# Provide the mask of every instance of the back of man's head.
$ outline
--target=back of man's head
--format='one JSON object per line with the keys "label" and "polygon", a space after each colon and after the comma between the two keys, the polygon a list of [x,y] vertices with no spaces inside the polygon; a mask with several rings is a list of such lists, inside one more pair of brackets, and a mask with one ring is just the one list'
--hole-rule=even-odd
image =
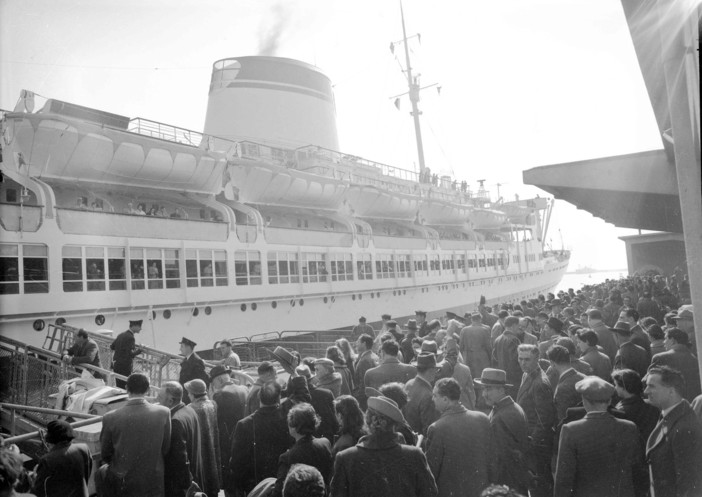
{"label": "back of man's head", "polygon": [[363,343],[367,350],[371,350],[373,346],[373,339],[370,335],[366,334],[363,334],[359,336],[358,340],[362,343]]}
{"label": "back of man's head", "polygon": [[173,400],[176,405],[182,401],[183,393],[183,387],[179,382],[175,381],[168,381],[161,386],[165,391],[166,395]]}
{"label": "back of man's head", "polygon": [[384,354],[392,356],[397,356],[399,352],[399,346],[396,340],[388,340],[383,342],[381,346],[381,350]]}
{"label": "back of man's head", "polygon": [[597,320],[602,321],[603,319],[602,312],[598,309],[591,309],[588,313],[588,318],[591,320]]}
{"label": "back of man's head", "polygon": [[507,318],[509,316],[509,312],[506,310],[500,310],[498,314],[498,318],[503,319]]}
{"label": "back of man's head", "polygon": [[504,326],[508,329],[519,325],[519,317],[515,316],[510,316],[505,319]]}
{"label": "back of man's head", "polygon": [[320,472],[314,467],[303,464],[294,464],[289,471],[285,479],[283,487],[283,497],[323,497],[325,493],[325,486],[323,478]]}
{"label": "back of man's head", "polygon": [[561,365],[570,364],[570,355],[568,350],[566,347],[559,345],[553,345],[548,349],[547,354],[548,359],[552,362],[557,365]]}
{"label": "back of man's head", "polygon": [[272,363],[268,361],[264,361],[258,366],[257,371],[257,372],[259,376],[263,376],[269,374],[275,374],[276,372],[275,368]]}
{"label": "back of man's head", "polygon": [[260,397],[261,405],[271,406],[280,403],[281,387],[275,380],[271,380],[264,383],[260,391]]}
{"label": "back of man's head", "polygon": [[683,331],[678,328],[670,328],[665,332],[667,338],[674,340],[677,344],[684,345],[689,345],[689,338],[687,334]]}
{"label": "back of man's head", "polygon": [[148,390],[150,385],[149,378],[145,375],[141,373],[132,373],[128,378],[126,384],[126,389],[128,394],[137,395],[145,395]]}

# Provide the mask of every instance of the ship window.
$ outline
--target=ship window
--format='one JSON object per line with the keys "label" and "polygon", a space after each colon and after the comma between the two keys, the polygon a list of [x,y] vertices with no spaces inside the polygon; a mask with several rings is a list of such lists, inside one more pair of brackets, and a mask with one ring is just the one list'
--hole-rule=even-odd
{"label": "ship window", "polygon": [[269,284],[276,284],[299,283],[299,273],[298,254],[290,252],[272,252],[268,254],[268,272]]}
{"label": "ship window", "polygon": [[473,269],[477,268],[477,263],[476,256],[474,255],[470,255],[468,259],[468,267],[469,269]]}
{"label": "ship window", "polygon": [[180,288],[180,276],[179,255],[179,251],[174,249],[166,249],[164,252],[164,257],[165,279],[166,288]]}
{"label": "ship window", "polygon": [[438,255],[433,255],[435,256],[428,256],[430,257],[429,264],[429,269],[436,274],[440,274],[441,264],[440,259]]}
{"label": "ship window", "polygon": [[330,263],[331,267],[332,281],[349,281],[353,280],[353,273],[352,254],[332,254]]}
{"label": "ship window", "polygon": [[125,249],[121,248],[113,248],[107,248],[108,254],[108,266],[109,289],[112,290],[126,290],[126,280]]}
{"label": "ship window", "polygon": [[422,256],[416,256],[414,262],[414,269],[415,275],[421,275],[428,276],[428,266],[426,257]]}
{"label": "ship window", "polygon": [[459,273],[465,273],[467,272],[466,265],[466,258],[465,254],[460,254],[458,255],[457,256],[457,268]]}
{"label": "ship window", "polygon": [[484,254],[478,257],[478,261],[480,269],[481,268],[485,268],[486,266],[486,262]]}
{"label": "ship window", "polygon": [[395,265],[394,256],[387,254],[378,254],[376,261],[376,274],[378,278],[395,278]]}
{"label": "ship window", "polygon": [[[228,286],[228,276],[226,252],[222,250],[194,249],[188,249],[186,252],[186,275],[188,287],[197,287]],[[178,251],[166,251],[166,284],[169,289],[171,284],[175,284],[175,280],[169,280],[170,275],[178,275],[178,286],[179,283]]]}
{"label": "ship window", "polygon": [[0,244],[0,294],[19,294],[19,250],[18,245],[4,244]]}
{"label": "ship window", "polygon": [[236,285],[259,285],[262,283],[261,274],[261,266],[260,253],[256,251],[235,251],[235,267]]}
{"label": "ship window", "polygon": [[148,281],[148,289],[161,289],[164,287],[163,282],[163,269],[162,250],[150,248],[145,250],[146,260],[146,274]]}
{"label": "ship window", "polygon": [[62,251],[63,290],[66,292],[78,292],[83,291],[82,250],[81,252],[81,247],[67,246],[63,246]]}
{"label": "ship window", "polygon": [[105,290],[105,278],[104,255],[104,247],[85,247],[86,263],[87,289],[89,291],[101,291]]}
{"label": "ship window", "polygon": [[397,267],[398,277],[411,277],[411,262],[410,255],[397,255]]}
{"label": "ship window", "polygon": [[359,256],[359,260],[357,260],[357,271],[359,280],[369,280],[373,278],[372,267],[372,259],[370,254],[363,254]]}
{"label": "ship window", "polygon": [[138,290],[145,289],[145,284],[144,249],[138,248],[130,248],[130,266],[131,286],[133,290]]}
{"label": "ship window", "polygon": [[303,258],[302,263],[303,281],[304,283],[311,282],[326,282],[328,273],[326,266],[325,254],[319,253],[302,253]]}

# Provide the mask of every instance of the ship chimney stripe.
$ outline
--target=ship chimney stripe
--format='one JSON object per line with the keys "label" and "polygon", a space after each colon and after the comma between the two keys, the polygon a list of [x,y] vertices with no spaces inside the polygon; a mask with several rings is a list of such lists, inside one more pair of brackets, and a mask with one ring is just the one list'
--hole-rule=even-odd
{"label": "ship chimney stripe", "polygon": [[[329,102],[333,102],[333,99],[329,96],[307,88],[282,84],[260,82],[246,81],[235,81],[227,84],[227,88],[246,88],[267,89],[295,93],[303,94],[321,99]],[[214,90],[211,86],[210,91]]]}

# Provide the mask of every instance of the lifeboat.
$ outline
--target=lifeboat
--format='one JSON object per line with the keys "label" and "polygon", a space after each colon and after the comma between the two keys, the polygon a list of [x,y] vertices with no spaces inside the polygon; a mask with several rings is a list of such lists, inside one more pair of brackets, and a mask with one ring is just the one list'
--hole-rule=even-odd
{"label": "lifeboat", "polygon": [[380,218],[411,221],[416,219],[421,199],[419,195],[412,193],[388,189],[386,184],[379,186],[363,184],[350,184],[346,193],[345,198],[356,217]]}
{"label": "lifeboat", "polygon": [[498,228],[506,222],[507,216],[504,212],[492,209],[482,208],[474,208],[471,212],[470,219],[476,229],[485,229]]}
{"label": "lifeboat", "polygon": [[[142,135],[139,128],[148,122],[128,118],[55,100],[47,100],[44,106],[35,113],[31,112],[33,105],[26,104],[5,115],[4,145],[15,154],[17,165],[27,167],[29,176],[120,185],[124,187],[133,186],[204,193],[215,193],[221,189],[221,177],[226,165],[225,155],[196,146],[202,143],[203,135],[171,127],[157,132],[154,122],[149,127],[157,137]],[[188,138],[197,144],[187,144]]]}
{"label": "lifeboat", "polygon": [[419,209],[419,213],[423,223],[428,225],[461,226],[465,225],[469,219],[473,206],[465,204],[460,204],[439,198],[426,197],[422,199]]}

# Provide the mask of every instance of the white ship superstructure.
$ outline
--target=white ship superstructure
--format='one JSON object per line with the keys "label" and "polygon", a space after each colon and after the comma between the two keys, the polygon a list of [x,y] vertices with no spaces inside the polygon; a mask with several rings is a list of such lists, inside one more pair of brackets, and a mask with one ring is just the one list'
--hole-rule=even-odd
{"label": "white ship superstructure", "polygon": [[206,347],[225,337],[241,337],[281,330],[331,329],[351,325],[362,315],[375,322],[383,312],[405,318],[421,307],[433,317],[447,310],[461,312],[474,309],[482,294],[490,301],[516,301],[550,291],[557,285],[568,264],[568,252],[545,252],[543,242],[552,203],[544,198],[493,203],[482,189],[475,193],[446,177],[435,182],[417,173],[338,152],[333,97],[329,80],[316,68],[302,62],[271,57],[241,57],[215,62],[204,134],[138,118],[133,119],[23,92],[16,108],[3,114],[0,198],[0,333],[27,342],[42,343],[47,324],[58,321],[89,329],[125,330],[128,319],[146,319],[140,340],[162,350],[176,350],[180,336],[187,335]]}

